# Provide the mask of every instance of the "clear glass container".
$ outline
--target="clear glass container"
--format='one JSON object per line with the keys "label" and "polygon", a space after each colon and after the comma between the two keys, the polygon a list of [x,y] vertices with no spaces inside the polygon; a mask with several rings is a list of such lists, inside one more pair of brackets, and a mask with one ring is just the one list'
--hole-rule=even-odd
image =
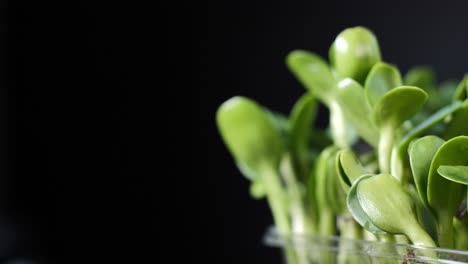
{"label": "clear glass container", "polygon": [[285,263],[290,264],[330,264],[334,263],[345,264],[388,263],[399,263],[403,264],[416,263],[422,264],[427,263],[468,263],[468,251],[464,251],[436,248],[427,248],[418,246],[371,241],[341,238],[336,236],[295,235],[286,237],[278,234],[274,228],[270,227],[265,234],[263,240],[266,245],[281,248],[285,257]]}

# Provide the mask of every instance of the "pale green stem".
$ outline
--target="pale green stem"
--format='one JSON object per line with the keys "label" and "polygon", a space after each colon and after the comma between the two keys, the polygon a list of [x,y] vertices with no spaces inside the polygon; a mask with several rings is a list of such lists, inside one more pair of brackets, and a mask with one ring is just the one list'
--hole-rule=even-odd
{"label": "pale green stem", "polygon": [[428,247],[436,247],[435,243],[430,236],[426,233],[424,229],[421,228],[417,222],[415,222],[407,232],[406,231],[408,237],[414,245]]}
{"label": "pale green stem", "polygon": [[453,226],[452,217],[448,216],[448,217],[444,215],[444,216],[439,218],[437,222],[437,231],[439,246],[443,248],[453,248],[454,244],[453,230]]}
{"label": "pale green stem", "polygon": [[[436,246],[435,242],[432,239],[427,233],[417,222],[418,221],[414,221],[414,223],[407,225],[408,229],[405,233],[414,245],[426,247],[431,248],[435,248]],[[433,251],[430,249],[426,250],[423,250],[421,253],[422,255],[430,258],[435,261],[438,259],[437,253]]]}
{"label": "pale green stem", "polygon": [[[280,178],[277,171],[268,164],[263,164],[260,167],[260,177],[262,178],[262,182],[265,188],[266,196],[267,200],[269,204],[276,227],[279,234],[287,238],[291,238],[291,227],[288,215],[286,203],[286,195],[281,185]],[[285,246],[284,249],[285,257],[288,264],[295,264],[297,263],[295,254],[294,249],[289,246]]]}
{"label": "pale green stem", "polygon": [[[320,212],[319,233],[320,235],[325,236],[330,236],[335,235],[336,231],[335,222],[335,216],[331,210],[327,208],[321,208]],[[321,263],[327,264],[331,264],[335,263],[334,259],[334,255],[333,252],[329,252],[325,250],[319,253],[321,253]]]}
{"label": "pale green stem", "polygon": [[406,148],[405,147],[405,151],[400,151],[399,147],[395,146],[392,150],[391,159],[391,167],[390,169],[391,175],[395,177],[400,183],[404,184],[408,183],[409,180],[411,176],[411,172],[408,169],[408,164],[409,162],[406,150]]}
{"label": "pale green stem", "polygon": [[320,213],[319,234],[321,235],[330,236],[335,235],[336,231],[335,222],[335,217],[331,209],[322,209],[321,211],[320,209]]}
{"label": "pale green stem", "polygon": [[291,228],[293,233],[300,234],[314,234],[316,230],[315,218],[309,217],[306,213],[306,202],[304,188],[298,180],[293,170],[292,164],[290,156],[285,156],[282,162],[280,167],[281,173],[286,184],[286,192],[289,204],[289,210],[291,217]]}
{"label": "pale green stem", "polygon": [[334,142],[338,147],[343,148],[348,147],[348,139],[349,135],[348,134],[347,123],[342,110],[340,106],[337,101],[332,101],[329,106],[330,114],[330,124],[332,136]]}
{"label": "pale green stem", "polygon": [[378,155],[380,171],[382,173],[390,173],[390,164],[393,145],[394,139],[394,129],[389,126],[385,126],[387,127],[383,127],[380,131],[380,135],[378,149]]}
{"label": "pale green stem", "polygon": [[[296,234],[304,235],[305,234],[314,234],[315,230],[315,225],[311,222],[315,219],[306,216],[305,207],[304,190],[301,189],[300,182],[298,181],[293,169],[291,157],[288,155],[283,158],[280,166],[280,170],[286,185],[286,192],[289,204],[289,211],[291,218],[292,239],[294,240]],[[306,247],[301,246],[294,248],[295,251],[297,264],[308,264],[308,252]]]}

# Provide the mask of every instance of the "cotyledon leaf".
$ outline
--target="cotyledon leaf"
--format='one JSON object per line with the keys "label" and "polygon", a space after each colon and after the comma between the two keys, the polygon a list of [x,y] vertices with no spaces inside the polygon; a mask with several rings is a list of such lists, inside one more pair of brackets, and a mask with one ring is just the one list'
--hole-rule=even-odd
{"label": "cotyledon leaf", "polygon": [[373,117],[374,123],[379,127],[388,126],[396,128],[406,120],[410,119],[418,111],[419,111],[427,99],[428,94],[418,87],[404,86],[400,86],[391,90],[381,97],[379,99],[374,106]]}
{"label": "cotyledon leaf", "polygon": [[398,69],[394,66],[383,62],[379,62],[374,65],[371,70],[367,76],[365,83],[365,92],[366,98],[370,105],[374,105],[380,97],[393,88],[401,86],[402,82],[401,75]]}
{"label": "cotyledon leaf", "polygon": [[329,165],[329,159],[333,157],[338,150],[338,148],[332,145],[324,149],[320,154],[316,162],[314,173],[315,179],[315,186],[314,186],[316,194],[316,199],[319,207],[322,208],[328,207],[327,194],[326,188],[327,180]]}
{"label": "cotyledon leaf", "polygon": [[357,194],[357,190],[358,182],[365,179],[370,178],[376,176],[371,174],[366,174],[359,177],[349,190],[347,197],[347,205],[350,212],[358,223],[368,231],[377,234],[385,234],[387,233],[374,225],[367,214],[364,210],[361,205]]}
{"label": "cotyledon leaf", "polygon": [[336,82],[328,65],[319,55],[303,50],[295,50],[288,54],[286,61],[287,66],[296,77],[310,92],[324,103],[328,105],[336,87]]}
{"label": "cotyledon leaf", "polygon": [[307,93],[300,97],[294,106],[291,112],[289,117],[290,127],[290,144],[295,148],[299,147],[299,145],[306,145],[308,140],[307,138],[310,132],[313,123],[316,117],[318,106],[317,102],[311,94]]}
{"label": "cotyledon leaf", "polygon": [[427,136],[413,141],[408,150],[409,158],[412,172],[415,184],[421,200],[424,206],[430,210],[431,210],[427,200],[428,176],[431,163],[438,149],[444,144],[444,140],[436,136]]}
{"label": "cotyledon leaf", "polygon": [[393,234],[405,234],[414,244],[431,247],[435,246],[435,243],[419,224],[415,213],[413,201],[410,196],[396,179],[389,174],[379,174],[372,177],[362,178],[355,182],[357,197],[361,206],[368,218],[377,228]]}
{"label": "cotyledon leaf", "polygon": [[358,158],[351,149],[345,149],[340,151],[340,163],[342,168],[348,179],[351,184],[360,177],[360,176],[368,173],[364,167],[362,165]]}
{"label": "cotyledon leaf", "polygon": [[451,139],[444,143],[437,151],[431,163],[428,180],[427,196],[429,206],[431,207],[436,219],[438,230],[439,242],[441,247],[453,247],[453,231],[451,228],[453,218],[463,199],[465,186],[455,182],[446,179],[439,174],[437,170],[441,165],[464,166],[468,165],[468,137],[464,136],[460,136]]}
{"label": "cotyledon leaf", "polygon": [[238,166],[245,172],[245,176],[253,180],[251,177],[256,177],[260,166],[267,164],[272,168],[277,168],[281,158],[284,153],[284,144],[278,129],[272,120],[268,112],[264,110],[261,106],[252,100],[240,96],[236,96],[223,103],[218,109],[216,119],[219,131],[225,143],[235,160]]}
{"label": "cotyledon leaf", "polygon": [[336,154],[335,165],[335,166],[339,180],[340,185],[344,192],[347,194],[352,184],[351,183],[342,166],[340,159],[340,157],[342,153],[342,151],[340,151]]}
{"label": "cotyledon leaf", "polygon": [[451,181],[453,181],[464,185],[468,185],[468,166],[455,166],[441,165],[437,170],[438,173],[443,177]]}
{"label": "cotyledon leaf", "polygon": [[372,223],[382,230],[392,233],[405,233],[403,230],[407,218],[410,218],[413,213],[410,196],[404,192],[400,184],[389,174],[379,174],[372,177],[361,179],[356,184],[356,192],[361,206]]}
{"label": "cotyledon leaf", "polygon": [[369,29],[362,27],[352,27],[344,30],[337,36],[330,50],[330,58],[333,66],[341,77],[348,77],[353,79],[360,83],[364,82],[366,76],[373,65],[381,60],[380,48],[376,37]]}
{"label": "cotyledon leaf", "polygon": [[[468,185],[468,166],[452,166],[442,165],[438,168],[437,172],[443,177],[447,179],[464,185]],[[467,195],[466,199],[468,200],[468,189],[466,195]],[[467,210],[468,208],[468,203],[466,206]]]}
{"label": "cotyledon leaf", "polygon": [[353,182],[358,179],[362,175],[371,173],[365,169],[362,165],[358,158],[351,149],[343,149],[338,152],[336,156],[335,165],[337,173],[339,178],[339,182],[343,190],[347,193]]}
{"label": "cotyledon leaf", "polygon": [[343,214],[346,210],[346,201],[345,203],[346,198],[345,193],[342,189],[340,185],[339,178],[335,165],[336,157],[337,153],[333,153],[335,154],[328,158],[327,165],[327,192],[326,192],[328,199],[328,205],[331,207],[335,214]]}
{"label": "cotyledon leaf", "polygon": [[461,195],[454,191],[461,190],[461,185],[457,184],[442,177],[437,171],[440,165],[468,166],[468,137],[464,136],[458,136],[444,143],[438,150],[431,163],[428,182],[428,202],[437,208],[446,208],[449,206],[455,207],[455,211],[459,204],[453,205],[452,200],[456,203],[461,200]]}
{"label": "cotyledon leaf", "polygon": [[345,78],[339,82],[335,95],[339,104],[343,110],[343,113],[347,119],[349,119],[352,125],[361,137],[372,146],[376,146],[378,143],[379,134],[377,129],[371,120],[370,115],[371,109],[365,98],[364,90],[360,84],[349,78]]}
{"label": "cotyledon leaf", "polygon": [[308,164],[308,156],[309,154],[308,145],[310,138],[310,134],[317,112],[317,103],[312,94],[306,93],[299,99],[292,109],[289,120],[288,147],[292,157],[293,167],[298,177],[302,178],[306,177],[310,174],[309,172],[310,164]]}
{"label": "cotyledon leaf", "polygon": [[[392,89],[381,97],[374,106],[373,113],[373,120],[379,129],[380,134],[378,148],[379,165],[381,172],[388,173],[390,172],[392,163],[392,151],[396,133],[403,122],[409,119],[420,110],[429,95],[420,88],[407,86],[402,86]],[[393,176],[400,178],[400,175],[393,173]]]}

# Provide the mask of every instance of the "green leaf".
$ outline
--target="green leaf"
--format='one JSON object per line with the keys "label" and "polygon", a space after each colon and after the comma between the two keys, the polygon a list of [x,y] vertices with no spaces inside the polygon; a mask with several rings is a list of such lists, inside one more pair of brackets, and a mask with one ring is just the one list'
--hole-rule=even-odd
{"label": "green leaf", "polygon": [[289,117],[290,129],[290,147],[296,149],[302,147],[307,144],[308,140],[308,136],[311,132],[311,129],[317,114],[318,105],[316,101],[312,95],[307,93],[301,96],[294,106]]}
{"label": "green leaf", "polygon": [[345,149],[340,151],[339,162],[340,160],[340,165],[346,175],[347,180],[350,184],[350,185],[362,175],[368,173],[352,150],[348,149]]}
{"label": "green leaf", "polygon": [[335,155],[338,150],[337,146],[329,146],[321,152],[318,158],[316,163],[314,177],[315,175],[315,191],[317,204],[319,208],[319,212],[330,207],[330,203],[328,190],[330,170],[330,161],[333,166],[333,170],[335,170],[334,163]]}
{"label": "green leaf", "polygon": [[390,174],[381,174],[361,179],[356,184],[356,190],[358,199],[361,206],[371,222],[380,229],[394,234],[405,233],[405,229],[404,228],[407,223],[407,219],[413,216],[412,202],[408,194],[403,189],[399,183]]}
{"label": "green leaf", "polygon": [[290,70],[296,77],[314,96],[318,98],[324,103],[328,105],[336,87],[336,82],[327,63],[319,56],[310,52],[302,50],[295,50],[288,54],[286,62]]}
{"label": "green leaf", "polygon": [[289,118],[290,126],[288,143],[293,162],[293,167],[298,177],[303,178],[309,176],[311,164],[309,164],[309,154],[308,145],[312,128],[312,125],[315,119],[317,112],[317,103],[313,96],[307,93],[306,93],[297,101],[293,108]]}
{"label": "green leaf", "polygon": [[[410,118],[420,110],[427,98],[427,94],[422,89],[415,87],[402,86],[392,89],[380,98],[375,105],[373,111],[373,120],[379,129],[380,135],[378,147],[378,154],[380,171],[383,173],[389,173],[392,168],[394,167],[392,155],[392,151],[398,130],[402,123]],[[401,173],[393,171],[393,175],[400,180],[404,179]]]}
{"label": "green leaf", "polygon": [[378,143],[379,134],[377,129],[371,120],[370,115],[371,110],[365,98],[364,90],[360,84],[349,78],[347,78],[340,81],[336,93],[337,102],[342,109],[344,115],[351,123],[361,137],[372,146],[376,146]]}
{"label": "green leaf", "polygon": [[339,180],[340,186],[341,186],[343,191],[347,194],[352,184],[351,183],[343,168],[341,163],[340,158],[342,151],[339,151],[336,155],[335,162],[335,166]]}
{"label": "green leaf", "polygon": [[343,214],[346,209],[346,197],[345,193],[341,188],[339,180],[339,176],[337,172],[335,164],[336,158],[337,153],[335,152],[332,156],[328,158],[327,163],[327,170],[326,185],[327,193],[326,191],[327,199],[328,204],[335,214]]}
{"label": "green leaf", "polygon": [[437,170],[438,173],[443,177],[451,181],[453,181],[464,185],[468,185],[468,166],[453,166],[441,165]]}
{"label": "green leaf", "polygon": [[408,71],[404,78],[404,84],[410,86],[414,86],[419,87],[427,91],[428,90],[432,90],[436,85],[435,78],[435,74],[433,70],[429,67],[423,66],[417,66],[415,67],[414,67]]}
{"label": "green leaf", "polygon": [[377,127],[391,127],[395,129],[399,127],[404,121],[409,119],[420,110],[427,99],[427,93],[420,88],[407,86],[401,86],[391,90],[381,97],[375,104],[373,114],[373,120]]}
{"label": "green leaf", "polygon": [[358,182],[365,179],[370,178],[376,176],[371,174],[366,174],[368,175],[363,175],[353,184],[349,190],[347,197],[347,205],[350,212],[358,223],[368,231],[377,234],[385,234],[386,232],[382,230],[373,224],[369,217],[362,207],[358,198],[357,190]]}
{"label": "green leaf", "polygon": [[377,39],[371,31],[363,27],[355,27],[346,29],[339,34],[334,41],[330,50],[331,55],[330,57],[334,67],[341,77],[348,77],[353,79],[362,84],[365,79],[367,74],[374,64],[381,61],[381,57],[379,45]]}
{"label": "green leaf", "polygon": [[256,102],[244,97],[237,96],[230,99],[221,105],[217,112],[217,125],[224,142],[239,166],[245,171],[250,171],[244,176],[252,177],[258,173],[259,167],[267,164],[273,168],[277,168],[280,160],[284,152],[284,146],[279,132],[268,113],[260,106]]}
{"label": "green leaf", "polygon": [[427,198],[428,179],[430,166],[435,155],[438,149],[444,144],[444,140],[438,137],[434,136],[428,136],[421,138],[414,141],[413,142],[408,150],[409,158],[412,172],[414,179],[415,184],[421,200],[424,206],[430,210],[430,207],[428,203]]}
{"label": "green leaf", "polygon": [[444,209],[452,207],[454,213],[462,199],[462,186],[444,178],[436,170],[442,165],[468,165],[468,137],[464,136],[458,136],[444,143],[438,150],[431,163],[428,182],[428,201],[430,205],[436,209]]}
{"label": "green leaf", "polygon": [[443,144],[436,153],[432,161],[429,172],[427,193],[428,203],[435,215],[438,228],[438,233],[440,245],[442,247],[453,247],[453,230],[447,226],[451,226],[453,217],[464,197],[465,186],[446,179],[439,174],[436,170],[442,165],[461,165],[463,166],[468,165],[468,137],[463,136],[459,136],[448,141]]}
{"label": "green leaf", "polygon": [[422,228],[419,224],[414,209],[414,204],[410,196],[395,178],[389,174],[380,174],[372,177],[360,178],[356,183],[356,194],[362,209],[368,217],[369,221],[373,223],[378,228],[389,233],[396,234],[404,234],[408,236],[415,245],[435,246],[435,244],[426,232]]}
{"label": "green leaf", "polygon": [[365,83],[365,92],[368,103],[373,106],[378,100],[381,97],[387,92],[392,89],[396,87],[402,86],[402,82],[401,75],[398,69],[394,66],[386,63],[381,62],[375,64],[372,68],[367,77]]}

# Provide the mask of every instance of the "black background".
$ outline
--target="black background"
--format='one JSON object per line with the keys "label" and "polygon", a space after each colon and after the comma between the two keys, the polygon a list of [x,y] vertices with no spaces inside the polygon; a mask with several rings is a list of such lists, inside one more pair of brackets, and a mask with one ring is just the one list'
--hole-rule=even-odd
{"label": "black background", "polygon": [[240,1],[220,1],[210,4],[197,4],[192,7],[191,25],[192,79],[192,107],[196,110],[192,120],[192,144],[193,175],[204,175],[196,179],[202,189],[197,193],[206,195],[205,203],[207,219],[203,227],[210,228],[216,235],[214,241],[222,241],[222,263],[280,263],[279,252],[263,245],[261,240],[265,230],[272,223],[266,201],[254,201],[248,195],[248,181],[241,176],[220,139],[214,122],[216,108],[224,101],[237,94],[250,97],[270,108],[287,114],[292,105],[304,90],[288,71],[284,62],[286,54],[294,49],[307,49],[327,57],[329,47],[335,36],[344,28],[360,25],[370,28],[378,37],[384,60],[397,65],[404,74],[413,65],[430,65],[436,71],[438,82],[453,78],[459,80],[468,70],[468,21],[466,17],[468,2],[464,1],[272,1]]}
{"label": "black background", "polygon": [[128,154],[132,146],[129,140],[129,124],[133,122],[129,112],[132,91],[136,90],[135,73],[136,44],[141,42],[137,24],[144,18],[135,14],[135,9],[123,2],[77,1],[72,3],[60,1],[2,1],[0,7],[0,159],[0,246],[0,263],[14,259],[27,259],[34,263],[106,263],[115,258],[128,263],[137,262],[149,255],[150,247],[141,239],[151,232],[151,213],[154,207],[150,195],[151,187],[147,182],[148,176],[129,169],[132,165]]}

